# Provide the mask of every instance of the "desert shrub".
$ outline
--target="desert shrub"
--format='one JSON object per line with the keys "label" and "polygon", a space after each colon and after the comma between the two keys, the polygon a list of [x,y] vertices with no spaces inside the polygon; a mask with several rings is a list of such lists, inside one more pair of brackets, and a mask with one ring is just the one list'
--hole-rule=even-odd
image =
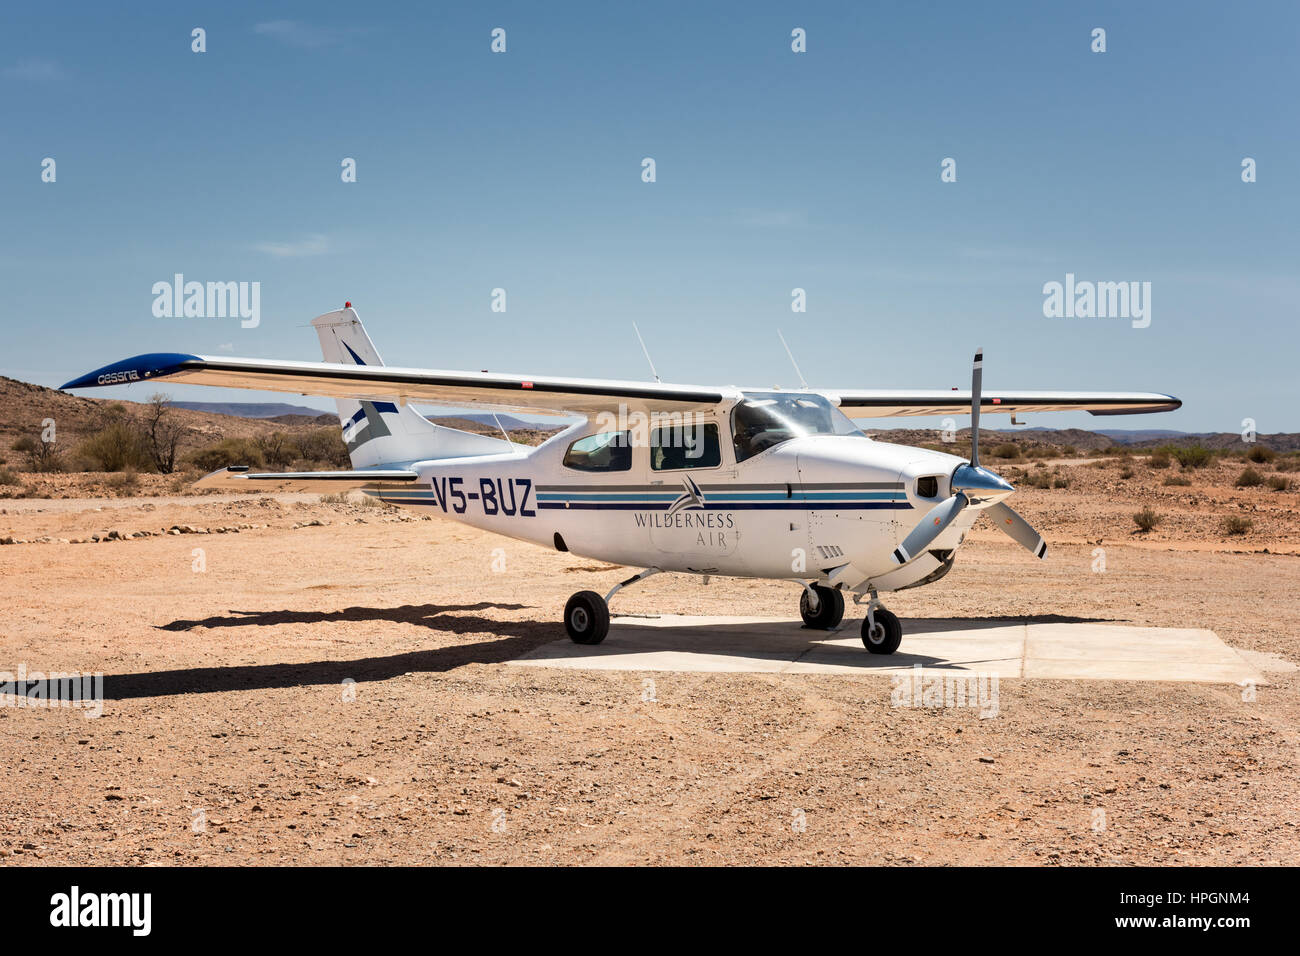
{"label": "desert shrub", "polygon": [[1247,460],[1256,463],[1264,463],[1273,461],[1277,457],[1277,453],[1269,447],[1257,444],[1253,444],[1251,448],[1247,451],[1245,456]]}
{"label": "desert shrub", "polygon": [[129,467],[107,478],[105,483],[110,490],[117,494],[128,496],[138,493],[140,486],[139,476],[135,469]]}
{"label": "desert shrub", "polygon": [[1274,465],[1276,471],[1281,472],[1291,472],[1300,471],[1300,459],[1288,457],[1278,459]]}
{"label": "desert shrub", "polygon": [[27,456],[30,471],[47,473],[61,471],[65,468],[54,441],[45,441],[44,438],[25,435],[13,443],[12,449]]}
{"label": "desert shrub", "polygon": [[1181,475],[1170,475],[1161,483],[1166,486],[1175,486],[1186,487],[1192,484],[1190,479]]}
{"label": "desert shrub", "polygon": [[1253,529],[1253,521],[1243,516],[1234,515],[1224,518],[1222,525],[1224,533],[1230,535],[1243,535],[1249,532]]}
{"label": "desert shrub", "polygon": [[347,492],[340,492],[336,493],[320,495],[319,504],[347,504],[349,499]]}
{"label": "desert shrub", "polygon": [[340,428],[332,426],[315,429],[298,439],[298,445],[303,459],[312,463],[322,463],[337,467],[349,467],[350,460],[347,448],[342,439]]}
{"label": "desert shrub", "polygon": [[1077,454],[1077,450],[1075,446],[1071,445],[1066,445],[1061,448],[1061,457],[1075,457]]}
{"label": "desert shrub", "polygon": [[1270,490],[1277,491],[1287,491],[1291,484],[1290,480],[1280,475],[1271,475],[1266,481],[1267,486]]}
{"label": "desert shrub", "polygon": [[1001,459],[1017,459],[1021,457],[1021,453],[1018,447],[1013,443],[1001,443],[994,447],[991,452],[993,457]]}
{"label": "desert shrub", "polygon": [[1262,476],[1251,467],[1247,467],[1240,473],[1235,482],[1236,487],[1255,487],[1262,484]]}
{"label": "desert shrub", "polygon": [[1170,453],[1177,459],[1183,468],[1192,469],[1208,466],[1212,461],[1214,456],[1211,450],[1201,445],[1197,444],[1188,446],[1174,446],[1169,448]]}
{"label": "desert shrub", "polygon": [[260,448],[254,441],[246,438],[227,438],[218,443],[193,452],[186,459],[187,463],[206,473],[231,465],[244,465],[255,468],[261,468],[266,465]]}
{"label": "desert shrub", "polygon": [[1126,465],[1120,470],[1119,477],[1124,480],[1130,479],[1134,476],[1134,472],[1131,467]]}
{"label": "desert shrub", "polygon": [[1098,460],[1090,463],[1088,467],[1098,470],[1104,470],[1107,466],[1107,461]]}
{"label": "desert shrub", "polygon": [[1029,487],[1045,489],[1051,488],[1052,484],[1052,476],[1047,470],[1036,471],[1026,476],[1024,483]]}
{"label": "desert shrub", "polygon": [[1150,467],[1162,469],[1171,467],[1171,456],[1168,451],[1161,449],[1157,449],[1149,458],[1148,463]]}
{"label": "desert shrub", "polygon": [[1163,519],[1150,506],[1146,506],[1141,511],[1137,512],[1133,515],[1133,519],[1139,530],[1146,532],[1150,531],[1160,524]]}
{"label": "desert shrub", "polygon": [[1069,488],[1069,479],[1059,475],[1052,480],[1052,488]]}
{"label": "desert shrub", "polygon": [[97,471],[120,472],[129,468],[139,471],[152,470],[153,464],[143,442],[139,431],[128,417],[124,415],[108,419],[97,432],[82,442],[75,451],[76,457],[89,461]]}
{"label": "desert shrub", "polygon": [[18,476],[7,467],[0,467],[0,486],[15,486],[21,483]]}
{"label": "desert shrub", "polygon": [[164,474],[170,474],[175,470],[181,441],[191,431],[181,423],[170,403],[170,397],[162,393],[153,393],[135,421],[142,446],[156,470]]}
{"label": "desert shrub", "polygon": [[282,431],[278,431],[267,435],[259,436],[257,443],[262,452],[266,465],[272,468],[285,468],[304,455],[298,445],[288,433]]}

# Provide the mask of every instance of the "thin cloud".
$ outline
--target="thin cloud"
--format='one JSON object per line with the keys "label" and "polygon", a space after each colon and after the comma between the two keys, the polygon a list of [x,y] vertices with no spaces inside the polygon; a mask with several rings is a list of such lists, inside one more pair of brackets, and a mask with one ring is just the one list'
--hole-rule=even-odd
{"label": "thin cloud", "polygon": [[4,69],[4,76],[12,78],[32,82],[47,82],[62,78],[64,74],[62,69],[58,63],[52,60],[37,58],[26,58]]}
{"label": "thin cloud", "polygon": [[319,234],[312,234],[300,240],[287,242],[259,242],[252,247],[258,251],[279,258],[305,257],[323,255],[329,252],[331,244],[327,236]]}
{"label": "thin cloud", "polygon": [[292,46],[304,49],[318,49],[338,43],[344,38],[346,32],[291,20],[276,20],[256,24],[253,28],[254,33],[273,38]]}

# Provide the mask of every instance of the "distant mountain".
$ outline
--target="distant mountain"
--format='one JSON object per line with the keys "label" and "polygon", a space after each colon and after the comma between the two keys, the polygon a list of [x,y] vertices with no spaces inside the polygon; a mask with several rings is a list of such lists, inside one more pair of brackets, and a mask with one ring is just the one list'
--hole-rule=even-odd
{"label": "distant mountain", "polygon": [[[303,419],[315,419],[321,416],[334,417],[335,412],[282,402],[255,403],[186,401],[170,403],[173,407],[253,419],[279,419],[292,416],[286,423],[302,423]],[[494,417],[491,413],[468,413],[456,415],[429,415],[430,420],[453,427],[462,427],[466,421],[497,430],[497,418],[506,430],[549,431],[555,427],[553,423],[540,424],[502,413]],[[458,426],[451,421],[454,420],[463,424]]]}
{"label": "distant mountain", "polygon": [[186,401],[175,401],[168,403],[174,407],[217,414],[229,415],[243,418],[264,419],[289,415],[313,418],[332,413],[321,409],[281,402],[253,403],[234,403]]}
{"label": "distant mountain", "polygon": [[531,430],[544,431],[555,430],[557,426],[554,422],[541,423],[529,422],[511,415],[500,413],[495,416],[490,413],[468,413],[458,415],[426,416],[433,422],[451,427],[461,427],[452,422],[470,422],[496,429],[498,420],[501,426],[508,430]]}

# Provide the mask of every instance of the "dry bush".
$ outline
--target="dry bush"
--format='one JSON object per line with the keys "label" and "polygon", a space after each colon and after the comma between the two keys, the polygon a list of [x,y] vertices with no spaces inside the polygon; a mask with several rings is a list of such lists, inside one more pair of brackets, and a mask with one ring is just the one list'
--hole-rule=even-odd
{"label": "dry bush", "polygon": [[1254,444],[1246,453],[1246,459],[1255,463],[1264,463],[1273,461],[1277,457],[1277,453],[1272,449],[1264,445]]}
{"label": "dry bush", "polygon": [[1012,443],[1003,443],[994,447],[991,452],[992,457],[1002,459],[1017,459],[1021,457],[1021,453],[1018,447]]}
{"label": "dry bush", "polygon": [[1166,486],[1174,486],[1187,487],[1192,485],[1191,479],[1181,475],[1170,475],[1161,483]]}
{"label": "dry bush", "polygon": [[129,468],[138,471],[152,470],[153,464],[143,442],[139,431],[128,417],[124,415],[110,419],[93,435],[82,442],[75,451],[76,457],[92,464],[94,470],[109,472],[119,472]]}
{"label": "dry bush", "polygon": [[1146,506],[1141,510],[1133,514],[1133,519],[1140,531],[1148,532],[1155,528],[1163,519],[1150,506]]}
{"label": "dry bush", "polygon": [[1280,475],[1271,475],[1266,481],[1267,486],[1270,490],[1277,491],[1287,491],[1291,486],[1290,480]]}
{"label": "dry bush", "polygon": [[1263,480],[1261,475],[1252,468],[1248,466],[1240,473],[1235,482],[1236,487],[1255,487],[1261,485]]}
{"label": "dry bush", "polygon": [[1211,450],[1201,445],[1197,444],[1188,446],[1169,446],[1168,450],[1179,462],[1183,468],[1192,469],[1204,467],[1212,463],[1214,456]]}
{"label": "dry bush", "polygon": [[341,437],[341,430],[335,426],[327,426],[313,430],[299,439],[297,443],[303,459],[311,464],[323,464],[335,467],[345,468],[350,467],[350,457],[346,446]]}
{"label": "dry bush", "polygon": [[1253,521],[1243,516],[1233,515],[1223,519],[1222,527],[1225,534],[1230,535],[1243,535],[1249,532],[1253,529]]}
{"label": "dry bush", "polygon": [[1148,461],[1149,466],[1153,468],[1165,469],[1170,467],[1172,458],[1168,451],[1157,449],[1150,457]]}
{"label": "dry bush", "polygon": [[231,465],[245,465],[251,468],[261,468],[266,465],[261,450],[256,442],[246,438],[227,438],[222,441],[191,453],[185,461],[205,474]]}
{"label": "dry bush", "polygon": [[139,493],[140,483],[138,474],[133,468],[127,468],[108,477],[105,482],[106,486],[115,494],[123,496],[132,496]]}

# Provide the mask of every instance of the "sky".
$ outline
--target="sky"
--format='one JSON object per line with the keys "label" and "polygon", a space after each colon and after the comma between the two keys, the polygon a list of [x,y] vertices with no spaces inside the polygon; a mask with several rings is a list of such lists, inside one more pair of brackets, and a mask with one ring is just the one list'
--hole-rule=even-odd
{"label": "sky", "polygon": [[[968,387],[973,349],[985,348],[985,388],[1153,390],[1182,398],[1178,413],[1110,418],[1068,413],[1025,416],[1032,426],[1239,431],[1250,417],[1260,432],[1300,431],[1295,364],[1300,351],[1300,135],[1294,99],[1300,84],[1300,7],[1292,3],[950,3],[356,4],[326,3],[7,4],[0,16],[0,280],[6,299],[0,374],[52,386],[131,354],[160,351],[320,360],[310,318],[352,301],[388,365],[647,380],[650,372],[631,324],[636,323],[665,382],[796,386],[780,329],[812,387]],[[155,316],[153,286],[179,273],[189,281],[260,282],[260,324],[245,329],[238,318]],[[1150,283],[1150,320],[1044,316],[1045,283],[1075,281]],[[176,400],[277,400],[276,395],[187,386],[167,389]],[[144,401],[153,384],[86,391]],[[792,312],[792,289],[804,289],[806,312]],[[343,159],[356,160],[356,182],[342,181]],[[805,30],[807,52],[793,52],[792,30]],[[205,30],[206,52],[192,52],[194,28]],[[1256,182],[1242,182],[1244,158],[1255,160]],[[506,312],[493,312],[493,289],[505,289]],[[956,181],[941,181],[943,160],[955,160]],[[505,53],[490,49],[495,28],[505,30]],[[1105,29],[1106,52],[1093,52],[1094,29]],[[644,158],[655,160],[655,182],[643,182]],[[55,160],[55,182],[42,181],[44,159]]]}

